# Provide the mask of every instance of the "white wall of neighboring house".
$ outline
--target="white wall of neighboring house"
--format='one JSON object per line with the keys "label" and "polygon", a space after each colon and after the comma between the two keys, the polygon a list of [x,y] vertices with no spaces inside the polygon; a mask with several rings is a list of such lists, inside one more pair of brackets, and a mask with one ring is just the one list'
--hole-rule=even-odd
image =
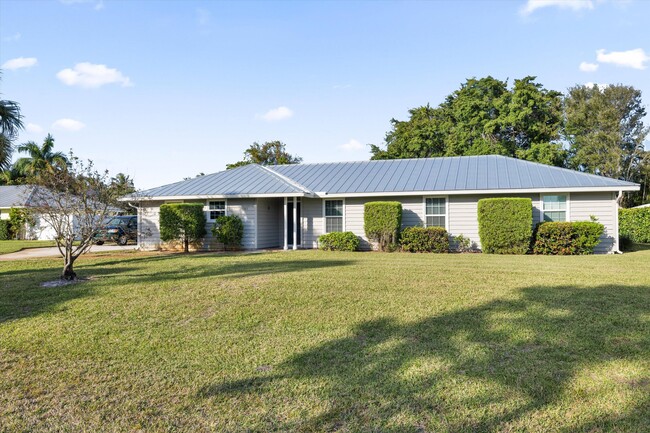
{"label": "white wall of neighboring house", "polygon": [[9,218],[9,214],[10,208],[0,208],[0,220],[8,220]]}

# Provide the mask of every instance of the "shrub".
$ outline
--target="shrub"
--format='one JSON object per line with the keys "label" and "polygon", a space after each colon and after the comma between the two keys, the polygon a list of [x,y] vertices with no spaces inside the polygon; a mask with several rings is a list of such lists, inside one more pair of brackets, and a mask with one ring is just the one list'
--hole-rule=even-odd
{"label": "shrub", "polygon": [[14,208],[12,207],[9,212],[9,235],[11,239],[23,239],[25,236],[26,224],[32,227],[36,224],[34,218],[27,209],[23,208]]}
{"label": "shrub", "polygon": [[479,233],[482,249],[485,253],[504,254],[525,254],[529,249],[532,236],[532,200],[527,198],[489,198],[478,200],[478,211]]}
{"label": "shrub", "polygon": [[409,252],[424,252],[447,253],[449,250],[449,237],[447,231],[441,227],[407,227],[402,231],[400,240],[402,251]]}
{"label": "shrub", "polygon": [[386,251],[391,249],[398,242],[402,216],[402,206],[400,202],[376,201],[378,202],[369,202],[364,205],[364,227],[366,235],[370,240],[377,242],[380,251]]}
{"label": "shrub", "polygon": [[226,250],[228,246],[235,247],[241,246],[244,233],[244,226],[242,221],[237,215],[231,215],[227,216],[219,216],[216,220],[212,230],[213,235],[223,244]]}
{"label": "shrub", "polygon": [[203,210],[203,204],[175,203],[170,204],[164,204],[160,206],[160,238],[165,242],[178,240],[182,242],[184,246],[184,252],[189,252],[189,243],[193,243],[198,241],[204,237],[206,233],[206,219]]}
{"label": "shrub", "polygon": [[9,220],[0,220],[0,240],[8,240],[10,239]]}
{"label": "shrub", "polygon": [[619,236],[629,238],[632,242],[641,243],[650,243],[650,207],[646,208],[626,209],[619,209]]}
{"label": "shrub", "polygon": [[453,241],[456,251],[462,253],[472,251],[474,246],[470,238],[469,238],[461,234],[460,235],[453,237]]}
{"label": "shrub", "polygon": [[604,231],[604,226],[600,223],[588,221],[580,222],[547,222],[539,224],[536,229],[536,233],[533,251],[536,254],[559,255],[575,255],[592,254],[595,248],[600,242],[600,237]]}
{"label": "shrub", "polygon": [[334,232],[322,235],[318,238],[318,244],[320,249],[330,251],[355,251],[359,248],[360,240],[354,233],[347,231],[349,232]]}

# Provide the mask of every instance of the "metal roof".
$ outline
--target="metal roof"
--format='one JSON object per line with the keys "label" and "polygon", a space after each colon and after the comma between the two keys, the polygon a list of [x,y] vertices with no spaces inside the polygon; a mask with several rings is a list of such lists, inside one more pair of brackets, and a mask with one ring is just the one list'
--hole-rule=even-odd
{"label": "metal roof", "polygon": [[0,208],[24,207],[30,198],[34,186],[26,185],[10,185],[8,186],[0,186]]}
{"label": "metal roof", "polygon": [[274,166],[273,170],[290,178],[314,192],[325,192],[329,194],[395,192],[442,191],[509,190],[572,188],[631,187],[637,184],[503,156],[487,155],[475,156],[389,160],[315,164],[305,164]]}
{"label": "metal roof", "polygon": [[588,189],[611,188],[638,189],[638,184],[517,159],[496,155],[348,162],[282,165],[263,167],[253,164],[145,191],[141,195],[150,197],[197,196],[237,196],[267,194],[283,195],[288,193],[309,195],[334,194],[357,194],[474,191],[498,191],[584,188]]}
{"label": "metal roof", "polygon": [[268,168],[255,164],[250,164],[244,166],[175,183],[143,191],[137,196],[148,197],[169,197],[208,196],[213,195],[232,196],[286,194],[292,194],[303,195],[308,192],[301,188],[292,181]]}

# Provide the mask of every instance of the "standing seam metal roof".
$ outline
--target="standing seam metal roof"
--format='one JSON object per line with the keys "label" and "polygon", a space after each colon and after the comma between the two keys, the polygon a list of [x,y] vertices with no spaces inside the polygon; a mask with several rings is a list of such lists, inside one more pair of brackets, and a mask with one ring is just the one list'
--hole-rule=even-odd
{"label": "standing seam metal roof", "polygon": [[497,155],[453,157],[328,163],[283,165],[262,167],[252,164],[144,191],[140,195],[151,197],[194,196],[237,196],[257,194],[306,194],[314,193],[345,194],[456,191],[577,188],[632,187],[638,184]]}

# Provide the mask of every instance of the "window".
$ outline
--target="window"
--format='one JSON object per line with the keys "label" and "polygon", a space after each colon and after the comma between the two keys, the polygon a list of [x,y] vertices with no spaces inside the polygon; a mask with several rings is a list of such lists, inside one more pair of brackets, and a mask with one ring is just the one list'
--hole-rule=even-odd
{"label": "window", "polygon": [[563,222],[567,220],[567,195],[546,195],[542,197],[543,203],[542,207],[543,219],[545,221]]}
{"label": "window", "polygon": [[436,226],[446,228],[446,198],[426,198],[425,205],[425,213],[426,225],[427,227]]}
{"label": "window", "polygon": [[342,232],[344,228],[343,227],[343,200],[325,200],[325,233],[336,232]]}
{"label": "window", "polygon": [[226,201],[208,201],[209,220],[216,220],[220,216],[226,216]]}

